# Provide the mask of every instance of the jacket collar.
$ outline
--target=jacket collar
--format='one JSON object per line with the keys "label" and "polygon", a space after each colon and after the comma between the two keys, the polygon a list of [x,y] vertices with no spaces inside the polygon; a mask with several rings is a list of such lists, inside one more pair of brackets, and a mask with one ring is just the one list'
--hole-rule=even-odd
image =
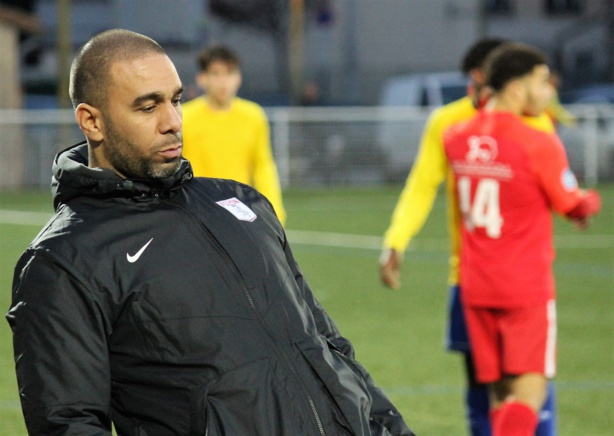
{"label": "jacket collar", "polygon": [[52,190],[54,205],[56,210],[60,204],[66,203],[73,198],[80,196],[94,197],[121,198],[130,200],[143,201],[156,197],[168,197],[186,182],[193,178],[192,170],[188,161],[184,159],[179,168],[173,175],[162,179],[123,179],[114,172],[108,169],[88,167],[88,148],[87,143],[83,141],[64,150],[55,156],[52,168]]}

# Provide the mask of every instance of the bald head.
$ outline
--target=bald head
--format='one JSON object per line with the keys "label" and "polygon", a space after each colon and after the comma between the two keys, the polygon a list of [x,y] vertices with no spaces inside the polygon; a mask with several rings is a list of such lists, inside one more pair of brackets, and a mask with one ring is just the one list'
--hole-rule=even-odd
{"label": "bald head", "polygon": [[165,54],[164,49],[151,38],[131,31],[119,29],[114,29],[100,33],[88,41],[78,52],[72,64],[70,74],[69,94],[74,108],[83,102],[99,108],[105,105],[109,88],[111,84],[111,65],[115,62],[142,58],[152,54]]}

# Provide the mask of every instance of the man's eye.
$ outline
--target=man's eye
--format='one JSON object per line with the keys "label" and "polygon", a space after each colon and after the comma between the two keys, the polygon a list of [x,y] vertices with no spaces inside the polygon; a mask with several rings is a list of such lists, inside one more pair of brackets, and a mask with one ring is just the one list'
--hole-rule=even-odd
{"label": "man's eye", "polygon": [[181,97],[179,97],[172,100],[173,105],[177,106],[183,103],[184,101],[185,100]]}
{"label": "man's eye", "polygon": [[141,108],[141,111],[144,112],[149,113],[154,111],[155,107],[156,106],[148,106]]}

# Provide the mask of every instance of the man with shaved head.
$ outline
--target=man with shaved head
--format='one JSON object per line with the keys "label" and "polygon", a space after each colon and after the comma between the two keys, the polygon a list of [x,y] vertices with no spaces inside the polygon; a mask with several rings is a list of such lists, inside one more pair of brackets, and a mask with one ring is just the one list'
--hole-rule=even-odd
{"label": "man with shaved head", "polygon": [[[110,167],[121,176],[146,177],[158,178],[172,175],[180,166],[181,146],[181,122],[180,101],[183,88],[173,65],[160,45],[148,37],[125,30],[111,30],[92,38],[77,55],[71,68],[69,92],[80,128],[87,137],[90,167]],[[167,129],[156,138],[145,138],[133,128],[133,122],[152,123],[147,133],[154,133],[158,116],[141,116],[149,112],[154,115],[154,106],[164,101],[165,96],[170,104],[166,109],[171,116],[162,127]],[[160,71],[158,82],[170,85],[167,97],[157,90],[153,93],[147,93],[142,85],[151,77],[151,71]],[[144,94],[135,96],[134,101],[127,101],[131,87],[142,87]],[[145,161],[139,157],[140,152],[159,155],[154,159]],[[150,150],[139,150],[141,139],[150,143]]]}
{"label": "man with shaved head", "polygon": [[119,435],[414,435],[398,412],[355,358],[352,344],[345,339],[314,296],[293,257],[284,230],[268,200],[251,187],[230,180],[194,178],[189,162],[182,158],[182,84],[173,63],[154,40],[127,30],[111,30],[93,37],[76,55],[71,71],[70,93],[77,121],[87,140],[56,155],[53,165],[54,216],[21,256],[15,269],[11,307],[7,317],[13,331],[16,368],[21,404],[30,435],[111,435],[113,426]]}

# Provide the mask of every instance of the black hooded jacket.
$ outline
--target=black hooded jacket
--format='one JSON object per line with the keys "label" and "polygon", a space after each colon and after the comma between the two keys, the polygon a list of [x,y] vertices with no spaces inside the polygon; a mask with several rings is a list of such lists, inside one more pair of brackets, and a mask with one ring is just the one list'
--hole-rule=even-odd
{"label": "black hooded jacket", "polygon": [[123,180],[109,170],[87,168],[87,145],[80,144],[59,154],[54,162],[54,216],[21,257],[15,269],[12,304],[7,317],[14,334],[14,349],[22,407],[30,434],[111,435],[111,420],[119,435],[413,435],[397,411],[354,358],[352,345],[343,337],[313,295],[294,260],[282,228],[267,200],[249,186],[226,180],[193,178],[188,161],[183,161],[180,170],[169,179],[153,181]]}

